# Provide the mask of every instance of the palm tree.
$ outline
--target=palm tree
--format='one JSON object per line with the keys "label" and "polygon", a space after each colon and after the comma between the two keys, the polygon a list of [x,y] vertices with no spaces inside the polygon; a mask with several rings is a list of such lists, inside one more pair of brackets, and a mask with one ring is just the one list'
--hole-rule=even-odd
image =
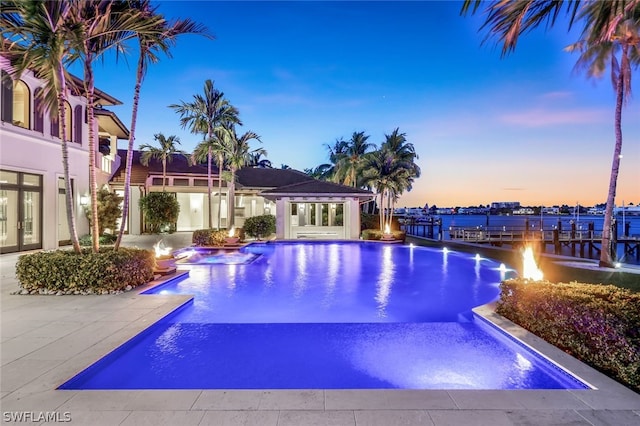
{"label": "palm tree", "polygon": [[236,133],[235,126],[231,125],[220,129],[220,133],[222,144],[229,167],[230,171],[230,175],[228,189],[228,221],[227,228],[230,229],[235,225],[235,186],[236,174],[238,170],[245,166],[251,155],[257,154],[266,155],[266,150],[261,148],[250,150],[249,141],[253,139],[260,141],[260,137],[256,133],[249,131],[239,137]]}
{"label": "palm tree", "polygon": [[166,56],[171,57],[170,47],[175,45],[177,36],[184,34],[200,34],[210,38],[214,38],[207,33],[206,27],[195,23],[189,19],[179,20],[168,23],[156,11],[158,6],[152,7],[149,0],[133,0],[129,2],[130,7],[139,11],[142,19],[148,20],[155,25],[148,30],[136,32],[139,46],[139,52],[136,76],[136,83],[134,89],[132,112],[125,168],[123,208],[120,227],[115,245],[115,250],[119,248],[125,229],[129,210],[131,174],[137,117],[141,86],[149,63],[156,64],[159,60],[158,53],[163,52]]}
{"label": "palm tree", "polygon": [[69,30],[69,16],[71,12],[69,3],[60,1],[20,0],[16,1],[3,1],[0,17],[0,26],[2,33],[2,52],[8,54],[12,61],[12,78],[17,79],[29,68],[44,82],[41,102],[49,111],[52,118],[58,118],[61,128],[61,141],[63,172],[65,184],[65,200],[67,215],[67,222],[74,251],[78,253],[81,251],[77,232],[69,167],[65,105],[70,77],[65,69],[65,63],[71,59],[71,52],[66,40]]}
{"label": "palm tree", "polygon": [[96,158],[94,154],[96,150],[97,130],[94,111],[95,101],[95,83],[93,63],[108,51],[112,49],[123,50],[125,42],[134,37],[140,31],[156,31],[158,24],[162,21],[161,17],[145,18],[142,11],[129,7],[128,1],[84,0],[68,0],[71,9],[70,18],[70,26],[72,30],[68,40],[74,52],[74,59],[78,59],[83,63],[84,76],[83,80],[84,88],[84,93],[87,99],[87,121],[89,129],[88,145],[89,157],[89,181],[90,191],[92,248],[95,253],[99,250],[99,233],[97,191]]}
{"label": "palm tree", "polygon": [[342,183],[344,180],[344,160],[348,147],[347,142],[341,139],[336,139],[333,145],[325,144],[325,146],[329,153],[329,158],[330,166],[326,171],[327,179],[337,183]]}
{"label": "palm tree", "polygon": [[[582,41],[575,45],[569,50],[582,50],[582,54],[578,62],[578,68],[590,64],[587,69],[605,68],[597,63],[604,64],[604,57],[612,59],[612,70],[615,74],[616,106],[615,121],[616,139],[605,212],[602,247],[600,261],[601,266],[611,266],[611,243],[610,234],[620,160],[622,137],[620,122],[625,96],[630,88],[629,81],[631,74],[630,63],[638,64],[640,60],[637,53],[637,29],[640,22],[640,0],[580,1],[527,0],[517,1],[493,2],[485,11],[487,18],[482,28],[488,28],[488,37],[495,36],[503,42],[503,55],[514,50],[519,36],[545,22],[548,28],[555,23],[557,16],[564,6],[569,17],[569,28],[578,17],[583,20]],[[472,12],[478,11],[481,0],[465,0],[461,12],[466,13],[473,4]],[[621,59],[620,64],[613,53],[614,45],[620,51]]]}
{"label": "palm tree", "polygon": [[[206,141],[215,138],[215,131],[226,123],[235,124],[241,124],[238,110],[229,103],[224,97],[224,93],[214,88],[214,82],[206,79],[204,87],[204,95],[194,95],[194,101],[188,103],[183,101],[179,104],[168,105],[180,115],[180,123],[183,128],[189,126],[192,133],[202,133],[206,135]],[[211,199],[212,188],[211,171],[211,164],[214,151],[210,149],[207,153],[208,175],[209,228],[212,228]],[[222,182],[219,175],[218,186],[219,203],[218,208],[218,228],[220,230]],[[221,174],[224,166],[224,155],[222,149],[217,152],[218,162],[218,173]]]}
{"label": "palm tree", "polygon": [[588,24],[582,35],[592,40],[584,39],[568,47],[568,52],[579,51],[581,54],[576,64],[576,69],[584,70],[589,77],[602,77],[609,62],[611,71],[611,78],[616,94],[615,123],[615,143],[609,187],[604,218],[602,241],[602,249],[600,255],[600,266],[614,267],[612,252],[615,253],[611,237],[613,213],[622,148],[622,109],[631,94],[631,64],[634,59],[637,63],[640,58],[640,7],[636,8],[635,15],[629,13],[627,19],[620,22],[616,31],[611,34],[610,40],[606,41],[599,40],[595,35],[594,27],[603,7],[613,7],[613,3],[604,2],[600,4],[592,4],[584,9],[584,15]]}
{"label": "palm tree", "polygon": [[390,226],[393,215],[393,207],[402,193],[406,190],[411,190],[412,184],[415,178],[419,177],[421,172],[415,161],[418,157],[412,144],[406,141],[406,135],[396,128],[391,134],[385,136],[385,141],[378,150],[366,155],[363,167],[363,177],[364,183],[374,188],[380,197],[380,228],[384,229],[386,224]]}
{"label": "palm tree", "polygon": [[[215,131],[214,136],[200,142],[195,148],[191,156],[191,163],[196,164],[207,162],[208,190],[208,197],[209,207],[208,212],[209,228],[213,228],[211,202],[211,190],[212,186],[211,182],[212,170],[212,159],[214,155],[217,156],[222,155],[224,149]],[[222,167],[219,167],[218,175],[218,179],[221,180]],[[220,222],[218,219],[218,230],[220,227]]]}
{"label": "palm tree", "polygon": [[353,187],[360,187],[358,180],[364,160],[368,151],[375,146],[374,144],[367,142],[369,136],[362,132],[354,132],[351,138],[346,145],[346,149],[342,158],[342,168],[345,175],[343,183],[345,185],[349,185]]}
{"label": "palm tree", "polygon": [[332,169],[331,165],[327,163],[324,163],[319,165],[312,169],[305,169],[304,172],[308,175],[315,179],[322,180],[329,180],[329,174]]}
{"label": "palm tree", "polygon": [[140,163],[145,166],[148,166],[151,159],[155,159],[161,161],[163,170],[163,192],[165,191],[166,171],[166,164],[172,162],[174,154],[180,154],[184,156],[188,159],[187,153],[177,148],[180,143],[179,138],[173,135],[166,138],[161,132],[154,135],[155,141],[159,142],[160,148],[147,144],[140,145],[141,154]]}
{"label": "palm tree", "polygon": [[250,153],[249,158],[246,165],[249,167],[266,168],[272,168],[271,161],[266,158],[261,158],[267,155],[266,152],[257,151],[257,152]]}

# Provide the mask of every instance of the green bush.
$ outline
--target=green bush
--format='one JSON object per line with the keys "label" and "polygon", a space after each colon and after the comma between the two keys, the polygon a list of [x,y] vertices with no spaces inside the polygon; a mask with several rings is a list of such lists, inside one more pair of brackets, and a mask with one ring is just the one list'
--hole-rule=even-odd
{"label": "green bush", "polygon": [[570,283],[528,282],[521,279],[506,280],[501,285],[501,295],[496,312],[586,363],[640,392],[640,294],[610,285],[603,285]]}
{"label": "green bush", "polygon": [[180,209],[175,193],[159,192],[151,192],[139,200],[139,205],[144,217],[145,223],[149,232],[154,233],[158,233],[165,230],[174,231]]}
{"label": "green bush", "polygon": [[248,235],[255,238],[259,239],[263,237],[267,237],[275,232],[276,232],[276,219],[274,215],[267,214],[265,215],[250,217],[245,220],[244,227],[244,232]]}
{"label": "green bush", "polygon": [[[104,235],[105,229],[109,229],[114,233],[116,230],[117,222],[122,216],[122,209],[121,204],[123,200],[123,197],[114,192],[109,191],[106,187],[102,187],[97,193],[99,235]],[[85,215],[91,226],[91,207],[89,205],[83,207]]]}
{"label": "green bush", "polygon": [[194,231],[192,237],[192,243],[197,246],[223,246],[225,242],[225,239],[228,235],[228,231],[224,229],[219,230],[209,229],[203,229]]}
{"label": "green bush", "polygon": [[[361,231],[369,229],[375,230],[380,229],[380,218],[379,214],[370,214],[361,212]],[[391,230],[400,230],[400,224],[397,217],[393,216],[391,223]]]}
{"label": "green bush", "polygon": [[[114,244],[117,238],[117,235],[111,234],[104,234],[99,236],[99,243],[102,247],[102,245],[110,245]],[[79,240],[81,246],[92,246],[92,236],[88,234],[83,236]]]}
{"label": "green bush", "polygon": [[[378,229],[366,229],[362,231],[362,240],[382,240],[383,232]],[[405,231],[391,231],[394,240],[400,240],[405,241],[406,235]]]}
{"label": "green bush", "polygon": [[69,250],[57,250],[24,255],[20,256],[16,264],[16,275],[23,289],[30,293],[58,293],[71,294],[103,293],[123,291],[127,286],[134,287],[147,283],[153,278],[154,255],[151,251],[131,248],[121,248],[116,251],[111,248],[103,248],[100,252],[94,253],[89,249],[84,249],[79,254]]}

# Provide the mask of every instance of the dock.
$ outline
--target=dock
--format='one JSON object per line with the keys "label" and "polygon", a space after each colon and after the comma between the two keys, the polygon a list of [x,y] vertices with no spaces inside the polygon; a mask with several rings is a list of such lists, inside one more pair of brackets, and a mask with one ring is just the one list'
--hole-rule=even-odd
{"label": "dock", "polygon": [[[602,231],[595,230],[592,225],[586,230],[578,229],[574,226],[567,230],[556,227],[548,230],[532,229],[525,227],[470,227],[452,226],[446,231],[450,240],[475,244],[487,244],[499,247],[506,245],[516,248],[526,245],[533,246],[542,252],[549,252],[560,255],[563,247],[568,247],[572,256],[588,257],[592,258],[600,253],[602,249]],[[435,218],[424,223],[406,222],[401,227],[408,235],[443,240],[442,222]],[[617,244],[622,244],[624,256],[628,256],[640,261],[640,235],[626,235],[619,236],[615,227],[612,234],[611,254],[613,259],[617,258]]]}

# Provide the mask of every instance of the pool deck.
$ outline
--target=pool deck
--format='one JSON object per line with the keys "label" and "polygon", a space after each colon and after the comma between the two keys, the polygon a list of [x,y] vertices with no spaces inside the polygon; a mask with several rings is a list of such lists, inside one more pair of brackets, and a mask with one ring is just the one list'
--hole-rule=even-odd
{"label": "pool deck", "polygon": [[[490,305],[476,309],[476,313],[490,320],[596,388],[592,390],[291,390],[216,390],[68,391],[55,390],[58,386],[188,300],[191,296],[143,295],[138,294],[158,282],[118,295],[92,296],[26,296],[9,294],[19,288],[15,273],[16,254],[0,255],[0,297],[1,343],[0,403],[3,423],[17,423],[17,416],[36,418],[46,415],[70,416],[72,425],[296,425],[453,425],[537,425],[640,425],[640,395],[623,386],[494,313]],[[149,248],[159,238],[147,237],[127,237],[125,245]],[[185,235],[174,235],[169,245],[188,244]]]}

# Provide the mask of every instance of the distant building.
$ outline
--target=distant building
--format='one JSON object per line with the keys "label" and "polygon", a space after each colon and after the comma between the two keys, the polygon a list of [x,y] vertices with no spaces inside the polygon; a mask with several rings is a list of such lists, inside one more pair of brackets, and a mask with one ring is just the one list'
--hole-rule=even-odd
{"label": "distant building", "polygon": [[491,209],[515,209],[520,208],[520,202],[515,201],[513,202],[492,202],[491,207]]}
{"label": "distant building", "polygon": [[553,206],[555,207],[543,207],[542,210],[542,214],[551,215],[559,215],[560,213],[560,207]]}

